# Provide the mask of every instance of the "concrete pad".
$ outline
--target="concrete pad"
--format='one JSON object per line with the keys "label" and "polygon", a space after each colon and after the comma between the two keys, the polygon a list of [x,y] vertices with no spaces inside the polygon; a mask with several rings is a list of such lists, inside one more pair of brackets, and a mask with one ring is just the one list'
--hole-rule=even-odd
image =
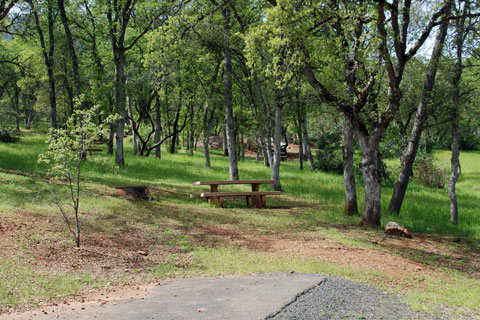
{"label": "concrete pad", "polygon": [[257,319],[264,319],[279,312],[282,308],[295,300],[297,296],[315,287],[325,280],[324,276],[309,274],[300,274],[273,273],[268,274],[233,277],[203,278],[182,279],[168,282],[155,288],[143,297],[116,301],[102,305],[98,304],[86,304],[79,310],[69,310],[63,306],[48,310],[47,314],[37,311],[34,316],[32,311],[27,313],[8,316],[8,319],[110,319],[114,320],[175,319],[236,319],[240,320]]}

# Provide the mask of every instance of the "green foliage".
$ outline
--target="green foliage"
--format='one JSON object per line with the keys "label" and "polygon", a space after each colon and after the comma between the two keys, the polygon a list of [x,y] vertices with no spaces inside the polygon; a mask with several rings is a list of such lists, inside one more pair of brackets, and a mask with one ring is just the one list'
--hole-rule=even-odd
{"label": "green foliage", "polygon": [[69,181],[80,175],[81,166],[86,157],[86,153],[91,144],[96,140],[101,139],[106,132],[106,125],[113,121],[116,117],[110,116],[100,125],[94,122],[97,116],[98,107],[94,107],[87,110],[75,110],[72,115],[67,121],[65,128],[51,129],[51,134],[47,140],[48,146],[48,152],[40,154],[38,162],[49,166],[47,174],[54,181]]}
{"label": "green foliage", "polygon": [[470,132],[468,132],[462,131],[460,135],[460,149],[463,150],[480,150],[480,137]]}
{"label": "green foliage", "polygon": [[0,128],[0,142],[9,143],[13,143],[18,141],[18,137],[13,136],[10,132],[5,129]]}
{"label": "green foliage", "polygon": [[341,128],[337,127],[332,130],[326,132],[319,136],[316,140],[317,147],[316,156],[315,166],[319,169],[326,172],[343,173],[343,169],[342,146],[342,133]]}
{"label": "green foliage", "polygon": [[429,155],[421,157],[416,161],[416,165],[415,178],[422,184],[429,187],[438,188],[443,188],[447,180],[447,175],[445,171],[435,165],[433,157]]}

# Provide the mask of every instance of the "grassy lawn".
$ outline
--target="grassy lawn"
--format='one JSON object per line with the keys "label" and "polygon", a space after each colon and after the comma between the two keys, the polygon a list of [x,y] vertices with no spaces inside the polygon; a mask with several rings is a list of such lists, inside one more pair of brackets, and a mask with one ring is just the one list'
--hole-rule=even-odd
{"label": "grassy lawn", "polygon": [[[201,276],[277,271],[311,272],[329,274],[367,283],[398,294],[414,308],[433,312],[441,307],[456,315],[480,311],[480,253],[478,247],[480,240],[480,165],[480,152],[461,153],[462,175],[457,185],[460,210],[458,227],[449,224],[449,203],[446,190],[427,188],[413,181],[409,186],[400,217],[385,214],[393,188],[384,187],[382,197],[383,213],[382,226],[393,219],[415,233],[413,240],[386,238],[381,230],[359,228],[360,215],[349,217],[343,213],[343,176],[298,169],[298,163],[291,161],[282,162],[281,175],[284,196],[268,198],[268,209],[250,209],[245,207],[244,200],[225,200],[226,208],[218,209],[198,199],[191,199],[188,193],[206,190],[192,185],[195,180],[224,180],[228,178],[228,160],[216,151],[212,152],[212,169],[205,170],[202,149],[191,156],[182,151],[173,155],[163,152],[162,159],[133,157],[130,150],[126,150],[126,168],[118,169],[112,163],[112,158],[103,152],[90,157],[84,166],[85,190],[81,197],[82,249],[74,250],[72,237],[68,232],[51,198],[49,184],[44,178],[46,168],[37,164],[38,154],[46,149],[44,134],[23,133],[18,144],[0,144],[0,311],[33,306],[47,302],[60,301],[92,291],[142,283],[170,277]],[[115,196],[114,187],[144,185],[150,187],[154,201],[132,201]],[[239,162],[240,179],[269,179],[269,169],[251,159]],[[449,167],[449,152],[439,150],[436,154],[439,165]],[[55,188],[62,197],[67,198],[66,188],[58,184]],[[363,207],[363,190],[359,183],[359,207]],[[247,190],[248,186],[231,186],[228,190]]]}

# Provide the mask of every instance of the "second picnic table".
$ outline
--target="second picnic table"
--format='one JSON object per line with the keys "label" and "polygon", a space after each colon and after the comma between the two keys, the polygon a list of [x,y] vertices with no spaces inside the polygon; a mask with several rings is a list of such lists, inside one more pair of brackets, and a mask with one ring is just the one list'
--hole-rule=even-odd
{"label": "second picnic table", "polygon": [[[210,185],[210,192],[203,193],[199,196],[209,201],[214,203],[221,208],[223,205],[223,197],[232,197],[245,196],[247,204],[250,207],[254,206],[259,207],[265,207],[266,203],[266,195],[279,195],[282,193],[278,191],[265,191],[261,192],[259,189],[261,184],[272,184],[276,182],[276,180],[222,180],[218,181],[200,181],[194,182],[194,185]],[[248,192],[218,192],[218,185],[237,185],[239,184],[250,184],[252,191]]]}

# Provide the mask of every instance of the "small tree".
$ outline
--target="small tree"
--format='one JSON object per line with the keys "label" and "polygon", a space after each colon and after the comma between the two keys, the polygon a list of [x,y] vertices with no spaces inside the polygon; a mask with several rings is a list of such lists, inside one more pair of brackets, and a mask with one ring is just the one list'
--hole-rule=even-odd
{"label": "small tree", "polygon": [[[72,115],[67,121],[65,128],[51,129],[51,133],[50,138],[46,141],[49,145],[48,151],[39,156],[38,162],[46,164],[48,168],[47,174],[50,178],[51,190],[55,203],[59,209],[67,226],[74,237],[75,241],[76,247],[80,247],[80,238],[79,209],[81,190],[81,172],[82,165],[86,159],[86,153],[92,142],[105,134],[108,129],[108,124],[115,120],[115,116],[109,116],[103,124],[99,125],[94,122],[98,114],[98,107],[94,107],[88,110],[75,110]],[[68,186],[69,194],[69,199],[68,204],[73,210],[74,223],[72,223],[69,211],[59,198],[57,192],[53,189],[52,184],[59,182],[64,183]]]}

